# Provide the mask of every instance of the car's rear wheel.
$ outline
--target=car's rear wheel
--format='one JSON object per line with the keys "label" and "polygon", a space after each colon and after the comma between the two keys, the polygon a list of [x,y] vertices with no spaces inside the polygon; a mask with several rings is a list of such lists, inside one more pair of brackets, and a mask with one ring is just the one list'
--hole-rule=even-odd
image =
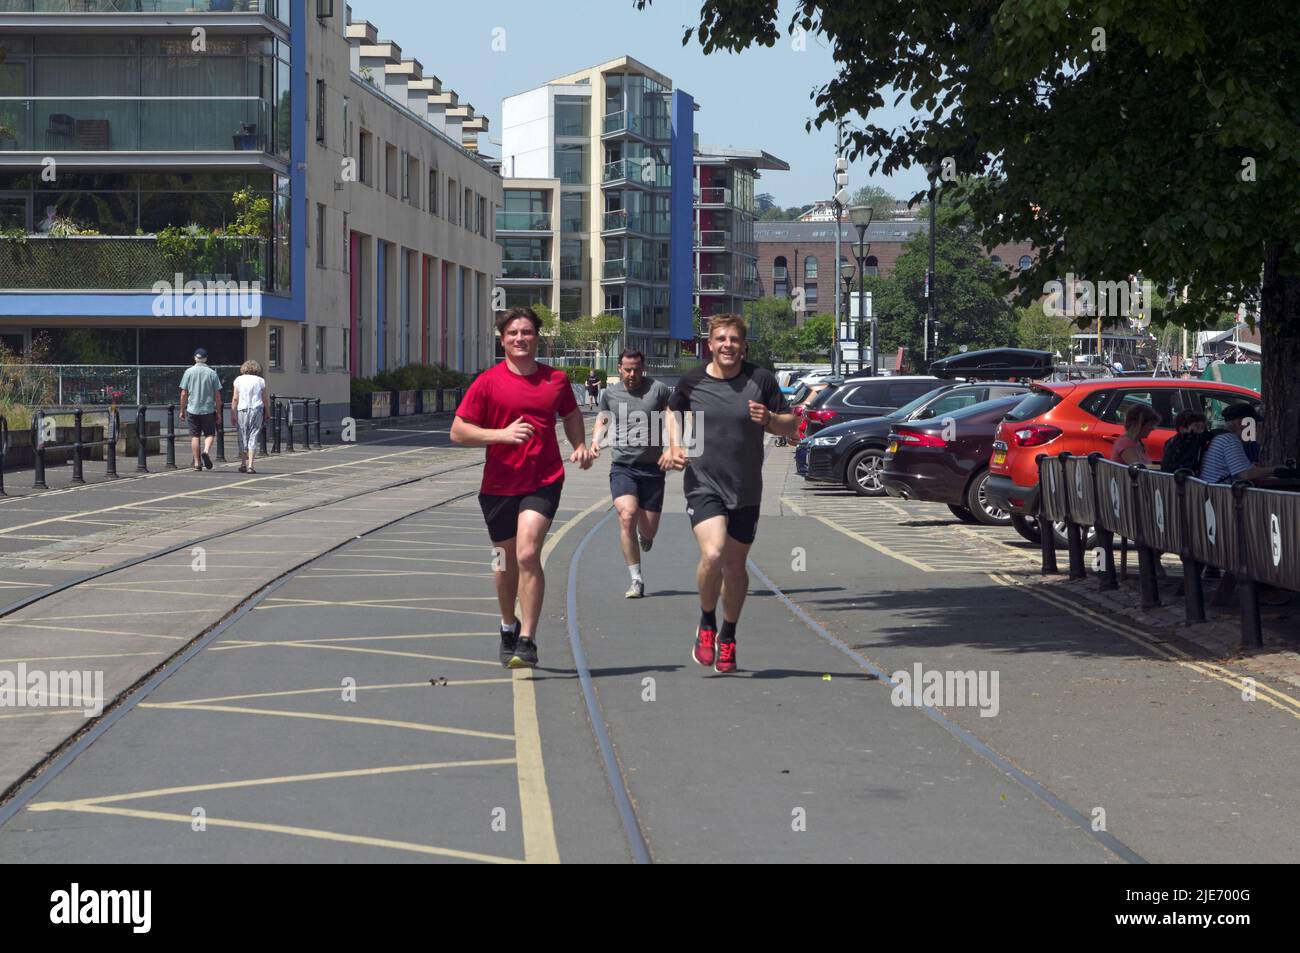
{"label": "car's rear wheel", "polygon": [[994,526],[1006,526],[1011,524],[1011,514],[997,506],[986,494],[985,486],[990,474],[986,468],[974,477],[968,485],[966,493],[967,507],[979,524]]}
{"label": "car's rear wheel", "polygon": [[881,478],[883,470],[884,453],[880,449],[870,448],[857,453],[850,459],[846,468],[846,486],[861,496],[876,497],[885,495],[886,491]]}
{"label": "car's rear wheel", "polygon": [[948,507],[955,517],[966,523],[979,523],[974,513],[965,507],[952,504],[948,504]]}
{"label": "car's rear wheel", "polygon": [[[1033,517],[1016,514],[1012,514],[1009,521],[1018,534],[1031,543],[1040,544],[1041,540],[1038,521]],[[1056,548],[1063,549],[1067,548],[1068,540],[1066,533],[1066,525],[1062,520],[1053,524],[1053,533],[1056,543]],[[1084,549],[1091,549],[1097,545],[1097,537],[1095,531],[1089,526],[1083,542]]]}

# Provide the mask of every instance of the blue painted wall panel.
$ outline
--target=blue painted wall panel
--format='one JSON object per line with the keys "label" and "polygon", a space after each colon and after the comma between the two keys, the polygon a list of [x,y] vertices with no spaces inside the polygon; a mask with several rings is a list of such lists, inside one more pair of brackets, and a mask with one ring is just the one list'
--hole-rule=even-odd
{"label": "blue painted wall panel", "polygon": [[695,335],[693,316],[693,269],[694,203],[693,176],[694,134],[693,129],[694,101],[690,95],[679,89],[673,92],[671,117],[672,121],[670,221],[671,246],[670,267],[670,336],[675,339],[693,339]]}

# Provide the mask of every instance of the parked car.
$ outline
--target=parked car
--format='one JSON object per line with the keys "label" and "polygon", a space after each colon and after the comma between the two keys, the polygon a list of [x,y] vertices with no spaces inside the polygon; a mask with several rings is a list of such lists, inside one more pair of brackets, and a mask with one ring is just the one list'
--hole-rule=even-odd
{"label": "parked car", "polygon": [[[1174,434],[1173,421],[1182,410],[1191,409],[1205,414],[1209,427],[1223,426],[1222,411],[1231,404],[1244,401],[1260,408],[1260,394],[1243,387],[1211,381],[1168,378],[1103,378],[1083,381],[1037,384],[1007,416],[996,432],[985,491],[989,500],[1012,514],[1012,526],[1026,539],[1038,543],[1038,528],[1033,519],[1038,507],[1038,454],[1057,454],[1064,450],[1080,456],[1097,451],[1107,455],[1124,430],[1123,423],[1129,408],[1138,402],[1150,406],[1160,415],[1160,424],[1144,442],[1150,461],[1159,462],[1165,442]],[[1065,539],[1058,527],[1058,540]]]}
{"label": "parked car", "polygon": [[807,435],[812,436],[826,426],[869,417],[880,417],[891,413],[946,382],[938,378],[929,376],[899,376],[895,377],[868,377],[848,378],[833,390],[831,394],[814,409],[806,411]]}
{"label": "parked car", "polygon": [[946,413],[942,418],[917,419],[894,425],[884,459],[881,481],[889,495],[902,498],[945,503],[960,520],[988,525],[1010,525],[1012,515],[989,501],[984,491],[992,450],[993,434],[1004,415],[1022,400],[1023,392],[994,398]]}
{"label": "parked car", "polygon": [[811,482],[839,483],[863,496],[881,496],[886,493],[880,475],[890,432],[895,425],[914,420],[941,419],[963,408],[996,397],[1025,394],[1028,385],[1011,382],[983,382],[971,383],[939,382],[936,387],[890,414],[884,416],[850,421],[828,427],[801,442],[807,457],[806,471],[801,474]]}

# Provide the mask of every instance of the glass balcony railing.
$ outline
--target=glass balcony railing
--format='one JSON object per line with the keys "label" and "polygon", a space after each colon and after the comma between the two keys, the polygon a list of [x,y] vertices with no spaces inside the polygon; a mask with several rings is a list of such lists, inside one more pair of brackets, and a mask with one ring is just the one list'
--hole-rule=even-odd
{"label": "glass balcony railing", "polygon": [[724,248],[731,240],[731,233],[724,230],[702,230],[695,233],[695,247],[700,248]]}
{"label": "glass balcony railing", "polygon": [[607,315],[617,317],[621,319],[623,318],[624,310],[622,307],[613,308],[607,307],[600,313]]}
{"label": "glass balcony railing", "polygon": [[732,192],[731,188],[711,187],[698,189],[696,201],[700,205],[732,205]]}
{"label": "glass balcony railing", "polygon": [[732,290],[735,283],[729,274],[699,274],[696,278],[696,292],[726,292]]}
{"label": "glass balcony railing", "polygon": [[0,0],[0,13],[204,13],[263,13],[274,15],[277,0]]}
{"label": "glass balcony railing", "polygon": [[552,274],[552,269],[550,261],[503,261],[501,275],[502,279],[551,280]]}
{"label": "glass balcony railing", "polygon": [[669,281],[667,265],[661,263],[622,259],[606,260],[602,267],[602,280],[630,280],[660,283]]}
{"label": "glass balcony railing", "polygon": [[615,210],[604,214],[602,221],[602,230],[606,232],[626,229],[641,234],[666,236],[670,234],[670,217],[668,213],[629,212],[625,210]]}
{"label": "glass balcony railing", "polygon": [[651,188],[671,188],[671,168],[667,163],[659,162],[650,157],[641,158],[624,158],[604,165],[602,171],[602,184],[618,181],[625,181]]}
{"label": "glass balcony railing", "polygon": [[671,139],[671,123],[667,117],[644,116],[628,112],[624,110],[604,115],[601,134],[606,135],[622,132],[630,132],[648,139],[668,141]]}
{"label": "glass balcony railing", "polygon": [[268,151],[270,106],[258,97],[194,97],[24,98],[0,97],[0,136],[0,151],[49,152],[76,151],[138,151],[161,152],[219,151]]}
{"label": "glass balcony railing", "polygon": [[588,276],[588,270],[585,261],[567,261],[562,259],[560,265],[560,279],[564,281],[579,280],[586,280]]}
{"label": "glass balcony railing", "polygon": [[497,232],[506,231],[552,231],[552,225],[550,213],[510,212],[496,211],[496,228]]}
{"label": "glass balcony railing", "polygon": [[80,236],[53,238],[47,235],[28,235],[21,239],[0,234],[0,288],[31,290],[151,290],[157,281],[173,283],[178,272],[188,281],[260,281],[267,290],[271,245],[264,239],[229,238],[206,236],[193,242],[190,249],[182,251],[160,245],[155,236]]}

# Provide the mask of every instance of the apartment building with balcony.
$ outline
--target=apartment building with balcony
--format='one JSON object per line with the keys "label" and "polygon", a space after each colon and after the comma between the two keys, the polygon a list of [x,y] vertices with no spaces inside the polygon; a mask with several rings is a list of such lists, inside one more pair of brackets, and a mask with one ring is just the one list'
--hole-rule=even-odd
{"label": "apartment building with balcony", "polygon": [[702,321],[698,334],[704,336],[708,317],[725,313],[743,314],[746,303],[759,298],[758,271],[758,251],[755,239],[755,224],[757,216],[755,183],[763,171],[789,171],[788,163],[764,151],[701,146],[694,155],[694,187],[695,229],[693,245],[695,281],[694,302]]}
{"label": "apartment building with balcony", "polygon": [[[514,211],[547,210],[551,230],[533,229],[534,234],[503,237],[504,261],[512,262],[501,280],[507,301],[550,300],[563,321],[598,312],[623,318],[625,346],[640,348],[652,362],[670,360],[680,352],[679,342],[693,339],[692,170],[695,101],[667,77],[627,56],[558,78],[502,101],[502,171]],[[549,269],[553,276],[549,287],[542,276]]]}
{"label": "apartment building with balcony", "polygon": [[[39,340],[51,361],[123,365],[189,365],[195,346],[207,347],[213,365],[236,365],[251,356],[263,363],[272,392],[323,398],[327,419],[348,413],[348,374],[366,374],[410,360],[440,360],[471,372],[491,362],[491,283],[500,266],[492,215],[501,200],[501,180],[473,150],[488,121],[365,26],[354,36],[347,7],[330,0],[0,0],[0,344],[28,355]],[[234,310],[232,300],[210,291],[256,282],[255,314]]]}

